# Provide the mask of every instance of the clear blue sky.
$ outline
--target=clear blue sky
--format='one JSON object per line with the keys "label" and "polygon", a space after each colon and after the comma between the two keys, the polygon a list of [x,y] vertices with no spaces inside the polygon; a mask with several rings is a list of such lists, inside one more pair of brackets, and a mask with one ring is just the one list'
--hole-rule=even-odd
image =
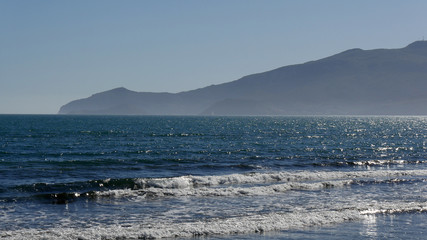
{"label": "clear blue sky", "polygon": [[279,67],[319,59],[352,48],[372,49],[377,48],[401,48],[414,41],[427,37],[427,1],[421,0],[279,0],[233,0],[191,1],[95,0],[52,1],[46,0],[0,0],[0,113],[56,113],[60,106],[72,100],[87,97],[95,93],[122,86],[135,91],[166,92],[178,92],[231,81],[250,74],[269,70]]}

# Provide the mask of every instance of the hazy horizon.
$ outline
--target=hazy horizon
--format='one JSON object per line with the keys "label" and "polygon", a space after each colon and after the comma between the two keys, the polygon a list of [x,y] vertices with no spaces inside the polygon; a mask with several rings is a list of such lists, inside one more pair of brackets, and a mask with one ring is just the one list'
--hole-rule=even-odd
{"label": "hazy horizon", "polygon": [[95,93],[121,87],[140,92],[169,92],[174,93],[232,81],[247,75],[267,71],[280,67],[320,59],[351,48],[373,49],[378,48],[402,48],[415,41],[424,39],[425,31],[422,24],[427,20],[424,10],[427,6],[427,1],[367,1],[347,2],[335,1],[220,1],[210,2],[188,1],[165,1],[159,2],[137,1],[78,1],[68,2],[46,1],[0,1],[0,24],[2,31],[0,58],[0,114],[55,114],[62,105],[72,100],[87,97]]}

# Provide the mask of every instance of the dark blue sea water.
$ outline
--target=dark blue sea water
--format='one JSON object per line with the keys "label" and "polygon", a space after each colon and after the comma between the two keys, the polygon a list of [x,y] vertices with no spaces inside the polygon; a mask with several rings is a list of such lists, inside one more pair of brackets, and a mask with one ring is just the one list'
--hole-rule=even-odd
{"label": "dark blue sea water", "polygon": [[9,239],[120,239],[155,238],[260,239],[424,239],[426,234],[427,206],[427,118],[423,117],[212,117],[104,116],[22,115],[0,115],[0,238]]}

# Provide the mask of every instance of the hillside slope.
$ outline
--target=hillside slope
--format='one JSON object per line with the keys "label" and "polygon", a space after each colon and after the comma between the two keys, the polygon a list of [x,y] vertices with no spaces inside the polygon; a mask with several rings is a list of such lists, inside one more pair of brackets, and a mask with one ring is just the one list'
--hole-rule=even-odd
{"label": "hillside slope", "polygon": [[119,88],[93,95],[89,98],[73,101],[61,107],[59,114],[94,114],[175,115],[322,115],[328,114],[345,115],[427,115],[427,41],[418,41],[400,49],[379,49],[371,50],[351,49],[326,58],[301,64],[287,66],[261,73],[246,76],[235,81],[180,93],[158,93],[136,92],[123,88]]}

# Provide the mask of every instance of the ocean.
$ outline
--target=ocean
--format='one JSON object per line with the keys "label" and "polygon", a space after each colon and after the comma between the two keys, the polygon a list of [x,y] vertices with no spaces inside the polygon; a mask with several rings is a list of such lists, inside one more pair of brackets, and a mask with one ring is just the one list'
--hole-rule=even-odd
{"label": "ocean", "polygon": [[49,115],[0,115],[0,239],[143,239],[162,238],[187,239],[425,239],[427,232],[427,117],[235,117],[157,116],[83,116]]}

